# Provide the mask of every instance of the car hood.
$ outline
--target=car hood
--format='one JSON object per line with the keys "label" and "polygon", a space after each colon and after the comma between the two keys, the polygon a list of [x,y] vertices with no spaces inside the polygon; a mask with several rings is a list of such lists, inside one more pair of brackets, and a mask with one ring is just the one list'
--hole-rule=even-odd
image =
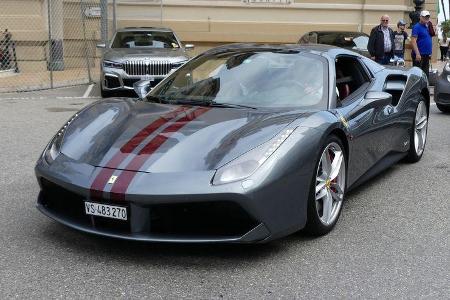
{"label": "car hood", "polygon": [[168,49],[148,49],[126,48],[119,48],[117,49],[109,49],[104,53],[103,57],[105,60],[109,60],[117,62],[121,62],[132,59],[142,59],[146,58],[150,59],[154,58],[163,59],[169,59],[175,61],[182,61],[188,59],[187,55],[185,53],[182,49],[178,48]]}
{"label": "car hood", "polygon": [[65,134],[61,152],[74,160],[96,166],[146,172],[176,172],[213,170],[221,166],[274,137],[294,120],[312,114],[303,112],[271,112],[247,109],[218,108],[194,106],[183,106],[152,103],[127,99],[110,99],[100,102],[84,110],[72,121]]}

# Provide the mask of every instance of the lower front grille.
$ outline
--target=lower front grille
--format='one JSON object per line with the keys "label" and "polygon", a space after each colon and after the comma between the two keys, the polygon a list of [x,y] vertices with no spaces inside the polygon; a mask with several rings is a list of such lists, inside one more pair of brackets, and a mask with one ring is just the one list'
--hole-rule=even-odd
{"label": "lower front grille", "polygon": [[[42,188],[39,203],[47,210],[59,217],[73,224],[95,230],[129,236],[135,233],[150,237],[164,237],[173,239],[182,238],[188,239],[216,238],[226,238],[242,236],[257,226],[258,224],[241,206],[233,202],[227,201],[195,202],[185,203],[155,204],[144,206],[138,206],[133,204],[121,203],[122,207],[126,205],[129,212],[128,221],[112,219],[96,216],[86,215],[84,202],[86,198],[42,178],[41,183]],[[118,204],[105,199],[99,199],[95,201],[113,205]]]}
{"label": "lower front grille", "polygon": [[[123,79],[124,86],[130,87],[134,87],[134,83],[135,83],[141,80],[142,79]],[[162,79],[156,79],[152,81],[150,81],[150,86],[151,88],[155,87],[158,83],[162,81]]]}
{"label": "lower front grille", "polygon": [[131,87],[133,87],[134,83],[135,83],[141,80],[142,79],[123,79],[123,82],[124,86]]}
{"label": "lower front grille", "polygon": [[246,233],[256,226],[257,222],[250,217],[239,205],[233,202],[225,201],[220,201],[216,202],[181,203],[173,204],[168,204],[152,205],[150,209],[150,229],[152,233],[157,234],[166,235],[206,237],[211,236],[240,236]]}
{"label": "lower front grille", "polygon": [[121,86],[120,83],[119,79],[117,77],[111,76],[106,75],[105,78],[105,86],[108,88],[117,88]]}
{"label": "lower front grille", "polygon": [[173,66],[170,61],[163,61],[154,60],[150,61],[126,61],[123,67],[125,71],[129,75],[144,75],[163,76],[167,75],[171,70]]}
{"label": "lower front grille", "polygon": [[50,211],[67,220],[77,224],[95,229],[104,230],[122,233],[130,233],[130,222],[128,221],[109,219],[101,217],[86,215],[85,210],[84,202],[87,198],[67,190],[43,178],[41,181],[42,185],[42,195],[40,204]]}

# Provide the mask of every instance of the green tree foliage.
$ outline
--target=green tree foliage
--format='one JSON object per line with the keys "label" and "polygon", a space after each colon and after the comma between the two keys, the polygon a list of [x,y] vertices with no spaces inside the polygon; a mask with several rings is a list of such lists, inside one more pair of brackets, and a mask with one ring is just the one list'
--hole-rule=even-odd
{"label": "green tree foliage", "polygon": [[446,36],[448,39],[450,32],[450,20],[446,20],[441,23],[441,28],[443,36]]}

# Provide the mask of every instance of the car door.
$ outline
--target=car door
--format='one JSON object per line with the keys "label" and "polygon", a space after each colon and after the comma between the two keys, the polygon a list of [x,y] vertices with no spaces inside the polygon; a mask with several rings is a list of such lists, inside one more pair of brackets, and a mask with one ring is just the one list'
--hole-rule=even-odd
{"label": "car door", "polygon": [[[371,75],[366,67],[357,56],[345,55],[336,58],[336,74],[339,74],[339,68],[346,68],[346,73],[344,76],[349,82],[351,93],[345,98],[337,102],[336,111],[341,121],[348,131],[350,136],[349,149],[349,157],[348,162],[349,166],[348,181],[348,186],[350,186],[359,178],[384,157],[390,151],[389,142],[389,138],[393,133],[390,127],[391,117],[391,110],[389,106],[385,101],[374,99],[366,99],[370,92],[377,91],[377,86],[376,81]],[[343,82],[342,78],[336,78],[337,87]],[[370,107],[366,105],[370,102]]]}

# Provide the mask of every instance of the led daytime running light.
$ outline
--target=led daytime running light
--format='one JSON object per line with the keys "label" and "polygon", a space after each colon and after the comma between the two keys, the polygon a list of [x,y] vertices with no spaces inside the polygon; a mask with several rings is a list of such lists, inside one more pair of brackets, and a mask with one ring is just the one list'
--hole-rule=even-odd
{"label": "led daytime running light", "polygon": [[290,135],[294,130],[295,129],[286,129],[283,134],[277,138],[269,148],[264,154],[263,157],[257,162],[261,165],[273,154]]}

